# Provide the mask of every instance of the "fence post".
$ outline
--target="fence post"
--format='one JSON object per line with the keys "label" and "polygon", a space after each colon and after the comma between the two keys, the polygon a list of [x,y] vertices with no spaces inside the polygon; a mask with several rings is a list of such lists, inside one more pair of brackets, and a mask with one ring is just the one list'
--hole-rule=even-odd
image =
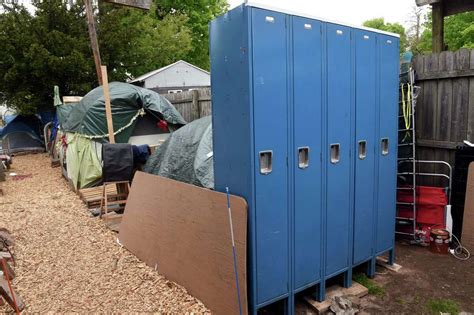
{"label": "fence post", "polygon": [[201,115],[201,111],[199,101],[199,91],[197,90],[192,90],[192,106],[193,120],[199,119]]}

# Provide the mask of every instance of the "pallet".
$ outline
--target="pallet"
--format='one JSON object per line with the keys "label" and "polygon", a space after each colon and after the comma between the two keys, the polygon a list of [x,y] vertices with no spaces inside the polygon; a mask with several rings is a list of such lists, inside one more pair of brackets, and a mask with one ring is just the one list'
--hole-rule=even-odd
{"label": "pallet", "polygon": [[[98,186],[96,187],[80,189],[78,192],[80,198],[86,205],[89,209],[99,208],[100,206],[101,201],[102,197],[102,186]],[[116,187],[114,186],[108,186],[107,189],[107,194],[117,194]]]}
{"label": "pallet", "polygon": [[122,220],[123,214],[118,214],[114,212],[110,212],[108,213],[103,215],[102,218],[108,228],[115,232],[119,232],[120,228],[120,225]]}
{"label": "pallet", "polygon": [[321,302],[316,301],[313,297],[309,296],[305,296],[304,299],[316,312],[318,314],[324,314],[328,311],[333,299],[337,296],[352,297],[360,298],[368,294],[368,289],[362,285],[356,282],[353,282],[352,287],[346,288],[336,285],[329,287],[326,291],[326,299]]}

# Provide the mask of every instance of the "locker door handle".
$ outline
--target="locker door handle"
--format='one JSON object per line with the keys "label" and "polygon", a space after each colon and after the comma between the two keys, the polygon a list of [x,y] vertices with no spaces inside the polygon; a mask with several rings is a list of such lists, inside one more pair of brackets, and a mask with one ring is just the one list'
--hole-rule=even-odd
{"label": "locker door handle", "polygon": [[305,147],[299,147],[298,150],[298,166],[300,169],[304,169],[308,167],[309,165],[309,147],[307,146]]}
{"label": "locker door handle", "polygon": [[332,164],[337,164],[340,160],[340,143],[330,144],[330,159]]}
{"label": "locker door handle", "polygon": [[269,150],[265,151],[260,151],[259,153],[260,173],[264,175],[269,175],[272,171],[272,160],[273,152],[272,150]]}
{"label": "locker door handle", "polygon": [[381,154],[384,155],[384,156],[389,154],[389,138],[382,138],[381,141]]}
{"label": "locker door handle", "polygon": [[366,140],[362,140],[358,142],[358,156],[360,160],[361,160],[365,159],[367,154],[366,147],[367,142]]}

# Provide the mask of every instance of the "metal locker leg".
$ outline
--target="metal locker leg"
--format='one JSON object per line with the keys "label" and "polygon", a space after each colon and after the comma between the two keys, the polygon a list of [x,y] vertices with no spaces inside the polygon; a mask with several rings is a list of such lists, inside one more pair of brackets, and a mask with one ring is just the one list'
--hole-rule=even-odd
{"label": "metal locker leg", "polygon": [[367,263],[367,272],[366,270],[367,275],[369,278],[373,278],[375,276],[376,268],[376,256],[373,256]]}
{"label": "metal locker leg", "polygon": [[343,284],[345,288],[348,288],[352,286],[352,268],[349,268],[345,273],[344,271],[343,280]]}

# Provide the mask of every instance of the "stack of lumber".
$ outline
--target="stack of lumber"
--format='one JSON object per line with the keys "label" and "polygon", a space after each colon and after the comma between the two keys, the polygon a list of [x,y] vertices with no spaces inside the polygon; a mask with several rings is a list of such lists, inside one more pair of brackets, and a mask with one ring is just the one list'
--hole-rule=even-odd
{"label": "stack of lumber", "polygon": [[[80,189],[78,192],[80,198],[86,205],[89,209],[99,208],[100,206],[101,201],[102,197],[102,191],[103,187],[102,186],[98,186],[96,187]],[[116,187],[115,185],[109,185],[111,186],[107,186],[107,194],[114,195],[112,194],[117,194]]]}
{"label": "stack of lumber", "polygon": [[12,309],[18,313],[23,310],[25,306],[21,298],[15,291],[10,281],[15,278],[15,273],[10,264],[13,263],[13,258],[9,247],[13,244],[13,240],[8,230],[0,228],[0,303],[3,299],[10,305]]}

